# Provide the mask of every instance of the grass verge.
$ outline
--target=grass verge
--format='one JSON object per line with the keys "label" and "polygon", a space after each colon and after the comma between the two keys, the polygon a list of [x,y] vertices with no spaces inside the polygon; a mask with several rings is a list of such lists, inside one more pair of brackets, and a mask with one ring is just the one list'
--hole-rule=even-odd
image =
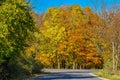
{"label": "grass verge", "polygon": [[120,76],[115,75],[111,74],[108,74],[104,72],[104,74],[102,71],[100,72],[93,73],[96,75],[100,77],[106,78],[110,80],[120,80]]}

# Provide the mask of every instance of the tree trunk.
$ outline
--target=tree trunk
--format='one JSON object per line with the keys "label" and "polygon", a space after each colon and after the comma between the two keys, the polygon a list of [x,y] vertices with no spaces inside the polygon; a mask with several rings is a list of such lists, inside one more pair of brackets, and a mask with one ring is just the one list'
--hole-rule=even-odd
{"label": "tree trunk", "polygon": [[68,69],[69,67],[68,63],[69,64],[68,59],[66,59],[66,60],[65,69]]}
{"label": "tree trunk", "polygon": [[75,59],[73,62],[73,69],[75,69]]}
{"label": "tree trunk", "polygon": [[79,69],[82,69],[82,66],[80,64]]}
{"label": "tree trunk", "polygon": [[57,55],[57,68],[60,69],[60,62],[59,55]]}
{"label": "tree trunk", "polygon": [[114,73],[115,69],[115,46],[113,41],[112,44],[112,52],[113,50],[112,56],[113,60],[112,58],[113,62],[112,64],[113,70]]}

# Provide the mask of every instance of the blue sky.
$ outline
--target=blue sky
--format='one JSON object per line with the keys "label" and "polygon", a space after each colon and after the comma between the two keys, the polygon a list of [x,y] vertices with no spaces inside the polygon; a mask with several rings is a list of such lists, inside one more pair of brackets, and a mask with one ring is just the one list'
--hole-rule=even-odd
{"label": "blue sky", "polygon": [[[93,8],[93,3],[94,2],[91,2],[91,0],[34,0],[30,0],[31,6],[33,7],[33,11],[40,14],[45,13],[43,12],[47,11],[48,8],[53,7],[60,7],[62,5],[70,6],[74,4],[77,4],[84,8],[84,7],[89,6]],[[112,5],[115,0],[105,0],[105,2],[107,3],[107,7],[108,6]],[[101,4],[99,2],[102,0],[92,0],[92,1],[98,1],[98,3],[94,3],[96,5],[97,5],[99,8]],[[120,4],[120,0],[116,0],[116,3]]]}

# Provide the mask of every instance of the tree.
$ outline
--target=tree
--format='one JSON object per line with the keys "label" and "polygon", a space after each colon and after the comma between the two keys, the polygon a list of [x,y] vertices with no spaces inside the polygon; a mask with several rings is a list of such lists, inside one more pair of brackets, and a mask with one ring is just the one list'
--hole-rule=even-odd
{"label": "tree", "polygon": [[24,0],[6,0],[0,7],[0,38],[0,69],[0,78],[3,79],[7,79],[16,75],[19,75],[21,70],[20,71],[20,67],[22,70],[22,66],[20,66],[19,62],[18,62],[22,53],[24,53],[25,47],[30,45],[28,43],[30,40],[31,42],[32,33],[35,32],[35,25],[32,16],[30,14],[31,9],[28,3]]}
{"label": "tree", "polygon": [[[109,5],[104,1],[106,0],[102,0],[98,3],[102,5],[101,6],[99,13],[98,13],[102,20],[102,22],[99,26],[99,27],[95,29],[97,32],[96,34],[102,39],[105,41],[103,42],[106,42],[108,46],[103,50],[104,56],[109,55],[109,57],[105,63],[107,63],[107,64],[104,64],[107,65],[107,66],[104,66],[107,67],[106,69],[108,69],[108,68],[108,65],[111,65],[110,66],[109,68],[110,68],[109,70],[111,73],[111,69],[114,73],[119,67],[119,64],[118,64],[120,60],[119,59],[119,54],[120,56],[119,51],[119,44],[120,46],[119,41],[120,41],[119,36],[119,27],[118,27],[120,23],[119,24],[119,20],[118,17],[120,12],[119,8],[120,8],[117,0],[111,0],[112,2],[113,3]],[[94,1],[92,0],[92,2],[96,2]],[[97,5],[96,8],[98,7]],[[107,53],[105,52],[108,51]],[[108,63],[111,63],[109,64]]]}
{"label": "tree", "polygon": [[[46,49],[43,53],[40,54],[43,54],[43,57],[38,57],[42,60],[41,61],[47,62],[47,66],[50,65],[50,61],[53,66],[52,68],[74,68],[72,69],[79,68],[102,68],[102,58],[98,52],[97,49],[96,45],[94,40],[98,41],[97,40],[94,33],[93,32],[93,28],[97,27],[95,26],[99,24],[100,24],[101,20],[97,14],[93,13],[93,11],[88,7],[87,7],[83,9],[79,6],[78,5],[74,5],[69,7],[65,6],[64,6],[60,8],[50,8],[43,16],[43,25],[41,30],[43,35],[50,40],[47,42],[47,46],[43,48]],[[97,23],[96,20],[99,20]],[[49,53],[49,57],[48,55]],[[90,58],[91,57],[93,58]],[[96,61],[93,61],[94,60]],[[101,67],[98,67],[99,66]]]}

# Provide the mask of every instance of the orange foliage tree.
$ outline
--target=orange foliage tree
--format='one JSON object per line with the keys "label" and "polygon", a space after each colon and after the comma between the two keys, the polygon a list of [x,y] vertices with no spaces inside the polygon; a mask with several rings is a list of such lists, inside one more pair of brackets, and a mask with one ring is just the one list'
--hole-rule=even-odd
{"label": "orange foliage tree", "polygon": [[[39,59],[43,59],[41,61],[47,65],[47,67],[56,68],[74,68],[72,69],[79,68],[102,68],[103,60],[102,56],[101,56],[100,52],[98,52],[97,46],[95,41],[97,41],[97,38],[93,31],[94,31],[94,28],[98,27],[98,26],[101,22],[101,20],[98,15],[93,12],[89,7],[84,8],[84,9],[77,5],[72,5],[74,6],[66,7],[68,6],[63,6],[60,8],[50,8],[43,16],[43,26],[41,30],[41,31],[46,38],[48,38],[49,41],[44,44],[47,44],[45,48],[49,48],[50,49],[45,49],[45,53],[40,52],[42,53],[39,54],[43,55],[44,53],[44,57],[39,55]],[[97,19],[97,23],[96,21]],[[48,56],[49,54],[49,58]]]}

